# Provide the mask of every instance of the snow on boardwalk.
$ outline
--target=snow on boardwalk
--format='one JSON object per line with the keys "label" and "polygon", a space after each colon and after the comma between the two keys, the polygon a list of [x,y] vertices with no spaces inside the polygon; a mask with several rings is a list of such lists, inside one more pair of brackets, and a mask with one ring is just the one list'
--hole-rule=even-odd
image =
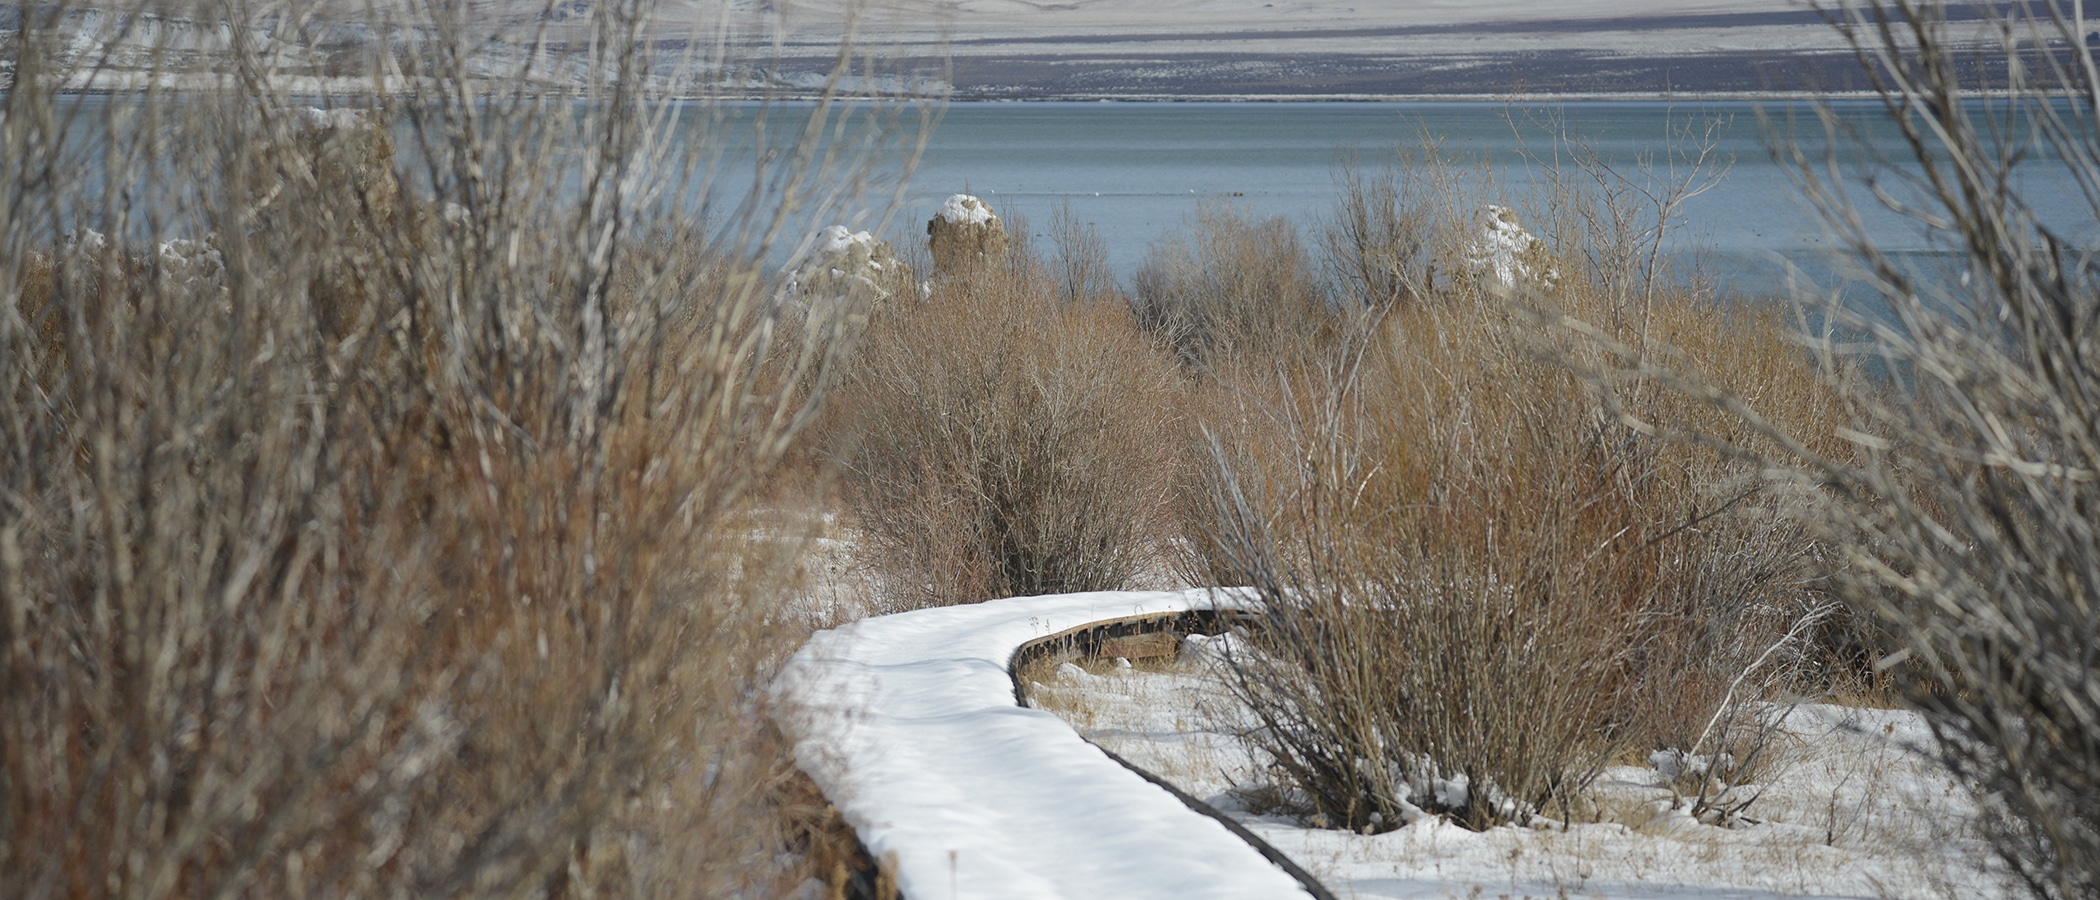
{"label": "snow on boardwalk", "polygon": [[[840,810],[876,859],[895,853],[898,886],[909,900],[1114,897],[1305,898],[1301,885],[1223,827],[1105,756],[1054,715],[1017,706],[1007,666],[1018,648],[1035,639],[1105,620],[1212,608],[1210,591],[1113,592],[1010,599],[876,617],[818,634],[790,660],[773,689],[799,762]],[[1218,608],[1235,606],[1235,596],[1220,594]]]}

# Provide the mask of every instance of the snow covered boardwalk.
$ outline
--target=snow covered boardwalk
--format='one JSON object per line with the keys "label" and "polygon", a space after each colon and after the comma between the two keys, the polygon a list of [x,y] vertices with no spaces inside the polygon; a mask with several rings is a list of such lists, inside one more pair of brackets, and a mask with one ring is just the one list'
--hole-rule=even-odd
{"label": "snow covered boardwalk", "polygon": [[[1296,880],[1221,825],[1112,760],[1054,715],[1017,706],[1009,667],[1019,649],[1034,641],[1102,622],[1213,609],[1211,591],[1111,592],[1011,599],[876,617],[818,634],[791,659],[773,689],[799,762],[838,808],[877,860],[894,854],[898,886],[909,900],[1114,897],[1302,898],[1308,895]],[[1217,609],[1247,602],[1221,592]]]}

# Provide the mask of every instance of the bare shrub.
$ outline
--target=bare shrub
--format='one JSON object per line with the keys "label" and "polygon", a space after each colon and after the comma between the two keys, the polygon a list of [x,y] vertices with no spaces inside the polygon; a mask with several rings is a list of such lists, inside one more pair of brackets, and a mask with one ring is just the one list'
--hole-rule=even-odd
{"label": "bare shrub", "polygon": [[1128,302],[1108,260],[1107,244],[1093,224],[1079,221],[1066,202],[1053,210],[1050,233],[1055,250],[1048,265],[1060,288],[1060,297],[1065,303]]}
{"label": "bare shrub", "polygon": [[1323,261],[1340,296],[1359,305],[1382,308],[1426,299],[1438,282],[1437,264],[1451,259],[1439,259],[1437,240],[1451,234],[1445,225],[1459,193],[1457,186],[1439,178],[1453,174],[1434,144],[1427,144],[1420,152],[1403,146],[1395,161],[1369,169],[1353,158],[1344,160],[1335,172],[1336,203],[1317,233]]}
{"label": "bare shrub", "polygon": [[1224,200],[1201,201],[1186,232],[1154,244],[1134,278],[1132,307],[1139,325],[1171,345],[1185,362],[1202,365],[1237,356],[1280,358],[1320,346],[1333,318],[1315,264],[1293,225],[1282,216],[1256,221]]}
{"label": "bare shrub", "polygon": [[[23,52],[0,118],[0,496],[0,879],[12,897],[779,893],[798,880],[769,788],[787,764],[755,706],[769,667],[791,640],[776,605],[791,548],[751,540],[735,515],[797,437],[830,382],[844,309],[811,318],[789,337],[771,287],[758,275],[770,210],[708,232],[690,184],[706,134],[668,142],[676,108],[641,99],[637,9],[593,9],[600,40],[570,60],[605,76],[578,96],[529,75],[483,81],[464,68],[485,37],[454,22],[401,22],[404,43],[376,41],[364,72],[374,86],[407,68],[422,92],[388,97],[363,122],[316,129],[292,99],[281,47],[230,47],[224,79],[163,55],[164,73],[213,90],[172,96],[148,78],[133,92],[85,102],[57,93],[99,63],[58,69],[58,48]],[[755,203],[799,193],[819,169],[764,173]],[[180,263],[176,237],[210,249],[214,268]],[[107,142],[74,143],[74,125],[98,127]],[[817,131],[841,113],[828,103],[812,112]],[[52,41],[32,20],[21,41]]]}
{"label": "bare shrub", "polygon": [[[1601,766],[1658,748],[1699,748],[1721,711],[1804,674],[1807,653],[1789,628],[1823,614],[1820,583],[1828,554],[1791,515],[1800,503],[1727,456],[1662,440],[1621,415],[1628,402],[1649,416],[1725,420],[1701,404],[1656,388],[1606,397],[1585,384],[1565,361],[1597,350],[1540,325],[1538,315],[1486,279],[1419,279],[1415,294],[1311,364],[1252,366],[1232,373],[1229,392],[1204,408],[1216,476],[1207,489],[1211,518],[1195,526],[1186,565],[1192,576],[1257,587],[1268,607],[1251,650],[1234,660],[1226,681],[1262,724],[1248,736],[1314,820],[1354,830],[1394,828],[1428,812],[1477,828],[1571,809]],[[1837,408],[1773,307],[1721,307],[1694,295],[1660,289],[1641,317],[1613,317],[1597,332],[1625,344],[1665,335],[1672,359],[1739,390],[1787,404],[1804,433],[1826,432]],[[1526,301],[1589,315],[1618,305],[1575,252],[1550,296],[1535,293],[1544,283],[1516,285]],[[1452,201],[1423,212],[1424,247],[1463,248],[1469,205]],[[1360,178],[1341,182],[1369,195],[1341,200],[1338,208],[1372,210],[1389,202],[1389,189]],[[1414,184],[1456,184],[1446,173],[1421,172]],[[1775,666],[1757,661],[1768,646],[1784,658]]]}
{"label": "bare shrub", "polygon": [[[1422,302],[1467,291],[1493,293],[1514,288],[1521,281],[1526,291],[1548,291],[1563,278],[1561,256],[1577,257],[1597,236],[1584,229],[1582,216],[1611,198],[1564,178],[1556,157],[1531,160],[1547,173],[1546,187],[1520,209],[1507,206],[1499,174],[1486,158],[1469,161],[1452,156],[1433,137],[1425,136],[1418,146],[1400,145],[1390,156],[1369,167],[1353,156],[1344,158],[1335,173],[1336,197],[1318,232],[1323,264],[1344,309],[1382,310],[1397,304]],[[1579,267],[1582,274],[1598,274],[1594,267]]]}
{"label": "bare shrub", "polygon": [[[1553,197],[1547,203],[1563,257],[1580,257],[1593,289],[1609,299],[1604,312],[1615,328],[1627,321],[1648,322],[1656,300],[1699,276],[1696,272],[1675,271],[1668,251],[1670,235],[1680,226],[1683,205],[1722,183],[1735,160],[1720,150],[1720,137],[1734,122],[1729,116],[1666,117],[1662,138],[1630,159],[1608,159],[1589,143],[1567,138],[1566,122],[1551,114],[1539,121],[1512,126],[1541,128],[1551,137],[1552,155],[1532,154],[1531,161],[1543,168]],[[1648,335],[1642,334],[1636,342],[1644,345]]]}
{"label": "bare shrub", "polygon": [[846,491],[882,575],[891,608],[980,601],[996,597],[1131,587],[1160,569],[1171,525],[1166,505],[1177,474],[1174,395],[1177,385],[1171,362],[1133,326],[1126,310],[1115,305],[1062,303],[1057,288],[1029,261],[940,282],[925,301],[898,305],[872,325],[839,402],[851,448],[845,451]]}

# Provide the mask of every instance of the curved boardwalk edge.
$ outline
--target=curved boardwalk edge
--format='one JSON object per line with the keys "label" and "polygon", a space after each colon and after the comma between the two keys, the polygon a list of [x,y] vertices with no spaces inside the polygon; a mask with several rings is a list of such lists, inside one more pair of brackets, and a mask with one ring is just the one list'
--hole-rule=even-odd
{"label": "curved boardwalk edge", "polygon": [[798,763],[837,806],[874,857],[894,858],[898,886],[912,900],[947,898],[1125,897],[1306,898],[1312,891],[1221,822],[1084,740],[1060,718],[1016,704],[1013,666],[1026,652],[1045,652],[1126,631],[1157,629],[1186,615],[1214,617],[1252,604],[1237,592],[1117,592],[1010,599],[872,618],[818,634],[790,660],[775,684],[776,717],[793,740]]}
{"label": "curved boardwalk edge", "polygon": [[[1069,654],[1096,655],[1101,643],[1117,637],[1162,631],[1184,634],[1221,634],[1250,616],[1236,609],[1194,609],[1171,615],[1126,617],[1079,626],[1057,635],[1036,639],[1016,649],[1008,666],[1017,705],[1028,706],[1027,690],[1020,673],[1038,658]],[[1177,798],[1190,809],[1216,821],[1294,879],[1315,900],[1338,900],[1316,877],[1227,814],[1096,742],[1087,740],[1109,759]]]}

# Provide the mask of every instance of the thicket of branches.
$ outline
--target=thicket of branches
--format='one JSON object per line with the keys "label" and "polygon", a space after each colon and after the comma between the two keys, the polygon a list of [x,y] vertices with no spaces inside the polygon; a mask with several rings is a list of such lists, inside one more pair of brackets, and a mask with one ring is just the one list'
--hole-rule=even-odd
{"label": "thicket of branches", "polygon": [[1085,231],[1066,228],[1058,258],[1063,279],[1052,279],[1025,241],[1015,241],[1000,264],[952,273],[930,284],[924,297],[895,298],[878,309],[840,391],[834,438],[844,473],[844,492],[859,521],[863,552],[881,574],[881,604],[889,610],[1042,594],[1128,588],[1157,581],[1175,530],[1170,500],[1183,470],[1179,450],[1181,382],[1169,355],[1138,328],[1095,257],[1089,262]]}
{"label": "thicket of branches", "polygon": [[[434,7],[371,26],[375,40],[338,47],[329,83],[291,69],[284,42],[326,21],[282,9],[274,38],[237,21],[217,56],[156,42],[153,15],[217,22],[226,6],[111,9],[100,46],[81,53],[61,8],[25,4],[0,121],[0,740],[0,882],[13,897],[549,894],[698,895],[781,890],[798,877],[769,794],[786,761],[765,739],[757,687],[790,638],[778,607],[787,559],[737,518],[829,390],[853,311],[842,306],[785,307],[760,267],[785,223],[851,202],[866,140],[815,141],[827,133],[884,140],[896,123],[830,95],[739,172],[723,161],[735,131],[710,103],[671,103],[665,92],[748,83],[721,41],[675,83],[651,67],[651,5],[594,3],[563,48],[487,61],[497,27]],[[106,98],[65,94],[84,83],[122,84]]]}
{"label": "thicket of branches", "polygon": [[[1797,502],[1760,484],[1752,467],[1630,427],[1556,357],[1592,351],[1537,324],[1526,304],[1545,304],[1607,323],[1602,332],[1630,346],[1649,336],[1720,383],[1790,408],[1801,431],[1828,430],[1835,407],[1775,306],[1728,306],[1666,281],[1651,286],[1583,264],[1639,233],[1598,233],[1588,223],[1632,221],[1615,196],[1568,187],[1546,194],[1539,219],[1563,226],[1538,236],[1515,284],[1499,284],[1483,248],[1483,227],[1451,162],[1419,156],[1398,170],[1346,173],[1328,244],[1348,295],[1332,308],[1341,338],[1319,352],[1232,369],[1224,388],[1231,397],[1206,418],[1213,475],[1190,514],[1192,578],[1256,587],[1266,606],[1252,643],[1224,672],[1226,684],[1261,723],[1246,738],[1269,759],[1300,812],[1337,828],[1387,830],[1432,813],[1475,827],[1582,813],[1590,780],[1610,760],[1662,747],[1706,753],[1742,735],[1709,733],[1717,717],[1756,727],[1745,706],[1769,686],[1821,683],[1837,675],[1792,628],[1824,614],[1825,549],[1792,518]],[[1649,387],[1626,399],[1648,415],[1721,423],[1699,404]],[[1781,664],[1750,672],[1764,648],[1780,645]],[[1402,197],[1415,198],[1411,214],[1389,209]],[[1341,310],[1366,308],[1377,314],[1344,319]]]}
{"label": "thicket of branches", "polygon": [[[2051,0],[2010,8],[1977,6],[1981,24],[1951,25],[1939,3],[1880,0],[1823,7],[1854,50],[1904,142],[1897,159],[1873,158],[1863,174],[1793,144],[1783,149],[1876,296],[1819,309],[1837,333],[1864,339],[1820,342],[1823,361],[1846,405],[1843,451],[1811,446],[1765,404],[1607,342],[1618,363],[1590,373],[1615,392],[1665,382],[1751,426],[1762,449],[1698,426],[1676,432],[1734,453],[1814,503],[1805,520],[1843,553],[1837,586],[1852,610],[1878,624],[1893,645],[1875,648],[1905,699],[1925,714],[1944,764],[1979,793],[1991,842],[2008,870],[2038,897],[2089,897],[2100,891],[2100,693],[2095,692],[2095,648],[2100,646],[2100,545],[2093,526],[2100,451],[2100,385],[2093,338],[2100,311],[2093,247],[2069,231],[2100,218],[2100,83],[2079,4]],[[2021,170],[2055,168],[2049,183],[2073,185],[2073,221],[2045,221],[2021,191]],[[1891,248],[1909,236],[1883,232],[1860,204],[1882,204],[1915,229],[1939,255],[1925,261]],[[1822,115],[1824,147],[1861,146],[1836,110]]]}

